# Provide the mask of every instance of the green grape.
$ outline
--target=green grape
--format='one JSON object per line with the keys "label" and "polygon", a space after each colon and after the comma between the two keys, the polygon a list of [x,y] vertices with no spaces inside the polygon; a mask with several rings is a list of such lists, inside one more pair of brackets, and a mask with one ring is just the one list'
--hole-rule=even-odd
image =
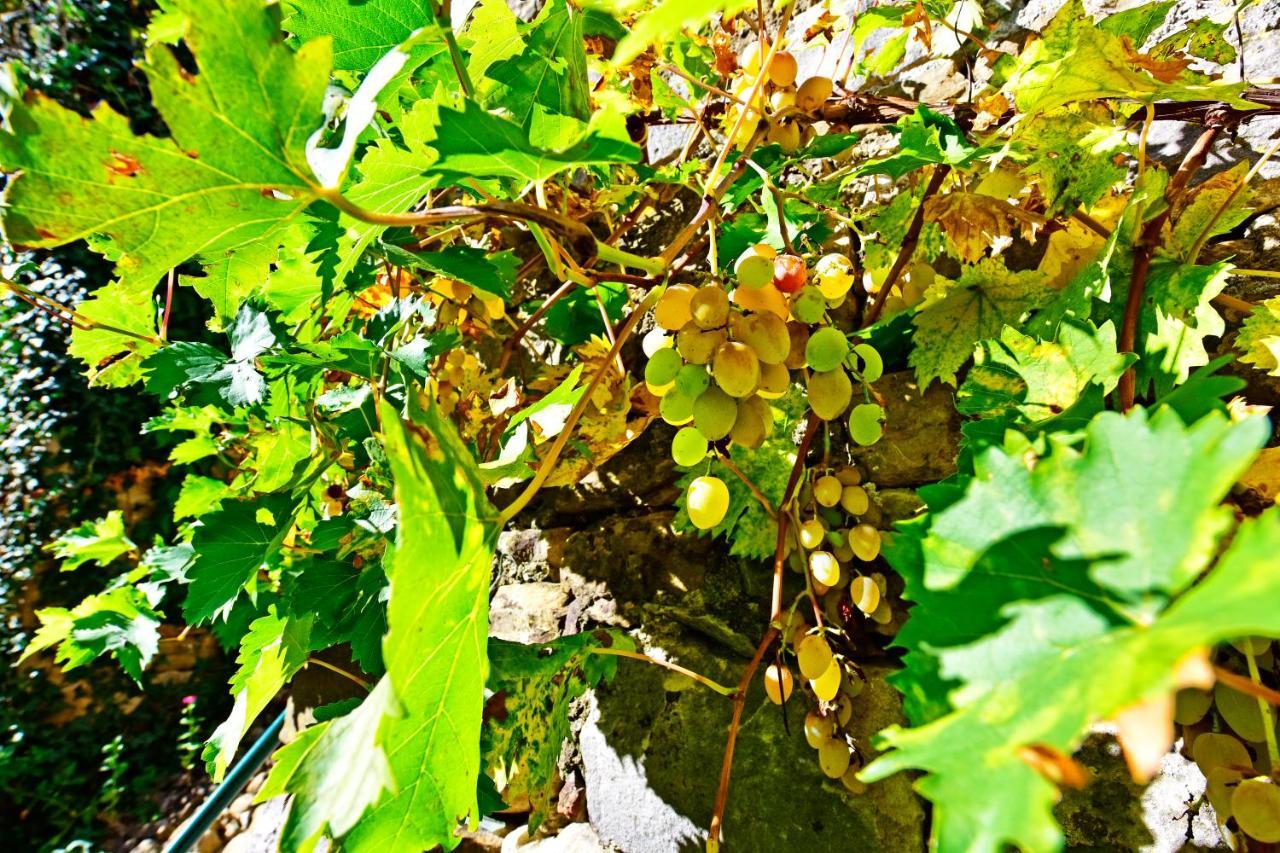
{"label": "green grape", "polygon": [[820,677],[827,671],[833,660],[833,654],[826,640],[820,635],[814,634],[803,637],[795,648],[799,669],[804,678],[813,679]]}
{"label": "green grape", "polygon": [[[849,532],[849,543],[855,555],[864,562],[870,562],[878,556],[881,547],[880,532],[873,526],[866,523],[856,525]],[[866,511],[865,507],[861,512],[852,514],[863,515]],[[848,488],[855,489],[860,487],[855,486]],[[869,508],[869,498],[866,502]],[[866,495],[865,490],[862,495]]]}
{"label": "green grape", "polygon": [[760,378],[760,368],[758,359],[752,349],[745,344],[731,341],[721,345],[714,354],[712,366],[712,374],[718,386],[728,394],[734,397],[745,397],[753,392]]}
{"label": "green grape", "polygon": [[843,484],[834,476],[827,474],[818,478],[813,487],[814,498],[822,507],[833,507],[838,505],[843,488]]}
{"label": "green grape", "polygon": [[711,386],[693,401],[692,414],[695,425],[709,441],[717,441],[728,436],[736,420],[738,409],[737,402],[717,386]]}
{"label": "green grape", "polygon": [[692,297],[696,292],[696,288],[687,284],[677,284],[671,286],[660,298],[654,309],[654,318],[657,325],[662,328],[669,331],[676,331],[692,321],[692,315],[690,309],[690,304]]}
{"label": "green grape", "polygon": [[854,407],[850,415],[849,422],[850,437],[859,445],[866,446],[876,443],[883,436],[883,429],[884,409],[876,403],[864,403]]}
{"label": "green grape", "polygon": [[722,521],[727,511],[729,502],[729,492],[724,482],[715,476],[701,476],[692,481],[687,491],[686,509],[691,522],[697,527],[704,530],[713,528]]}
{"label": "green grape", "polygon": [[815,324],[821,322],[827,310],[827,301],[818,287],[810,285],[803,288],[795,297],[791,304],[792,315],[798,320],[807,324]]}
{"label": "green grape", "polygon": [[686,362],[697,365],[702,365],[710,362],[717,348],[727,340],[727,333],[724,329],[703,330],[696,323],[690,322],[680,329],[676,337],[676,349]]}
{"label": "green grape", "polygon": [[734,271],[738,284],[749,289],[758,289],[772,283],[773,277],[773,259],[760,254],[754,247],[750,247],[741,254],[735,264]]}
{"label": "green grape", "polygon": [[764,683],[766,694],[771,702],[780,705],[788,699],[792,692],[794,683],[792,675],[788,667],[772,664],[767,667],[764,676]]}
{"label": "green grape", "polygon": [[789,354],[791,342],[785,321],[771,313],[757,313],[744,316],[735,326],[734,335],[738,340],[750,347],[761,363],[773,365],[782,365]]}
{"label": "green grape", "polygon": [[827,587],[836,587],[840,579],[840,566],[834,555],[829,552],[820,550],[810,553],[808,563],[810,572],[815,581]]}
{"label": "green grape", "polygon": [[834,370],[842,364],[849,351],[849,342],[843,333],[832,327],[823,327],[813,332],[810,336],[805,349],[806,364],[815,371],[824,372]]}
{"label": "green grape", "polygon": [[675,390],[693,399],[706,390],[710,382],[710,376],[703,365],[689,364],[683,366],[676,375],[674,383]]}
{"label": "green grape", "polygon": [[663,386],[673,382],[680,369],[684,366],[683,361],[674,349],[667,347],[656,351],[646,364],[644,374],[645,381],[654,386]]}
{"label": "green grape", "polygon": [[[811,686],[816,696],[821,700],[827,702],[832,701],[838,695],[842,677],[841,668],[838,661],[833,657],[826,670],[818,678],[810,680]],[[846,749],[846,767],[848,756]],[[840,770],[841,774],[844,768]]]}
{"label": "green grape", "polygon": [[1256,841],[1267,843],[1280,843],[1280,789],[1275,782],[1254,777],[1239,783],[1231,799],[1231,815],[1245,834]]}
{"label": "green grape", "polygon": [[672,457],[677,464],[684,467],[691,467],[701,462],[705,459],[708,449],[708,443],[706,437],[695,427],[687,426],[678,430],[672,441],[671,450]]}
{"label": "green grape", "polygon": [[810,746],[817,749],[834,735],[836,729],[834,716],[829,714],[824,716],[811,710],[806,716],[804,724],[805,736]]}
{"label": "green grape", "polygon": [[801,545],[808,550],[812,550],[820,546],[826,538],[827,532],[820,520],[815,518],[804,521],[799,527],[798,536]]}
{"label": "green grape", "polygon": [[860,374],[865,382],[873,383],[880,379],[883,374],[883,361],[877,350],[869,344],[861,343],[853,348],[854,353],[861,359],[862,363]]}
{"label": "green grape", "polygon": [[1193,725],[1203,719],[1212,705],[1212,696],[1207,691],[1191,688],[1177,691],[1175,699],[1174,721],[1181,725]]}
{"label": "green grape", "polygon": [[761,364],[759,384],[757,390],[759,396],[768,399],[778,399],[785,395],[790,385],[790,373],[784,364]]}
{"label": "green grape", "polygon": [[849,587],[849,595],[854,605],[862,612],[867,615],[874,613],[878,608],[881,601],[881,591],[872,578],[861,576],[852,580]]}
{"label": "green grape", "polygon": [[821,257],[815,266],[816,284],[825,299],[843,301],[854,282],[854,270],[852,262],[844,255],[832,253]]}
{"label": "green grape", "polygon": [[728,296],[725,290],[717,284],[708,284],[699,288],[690,301],[690,309],[694,324],[703,329],[711,329],[721,327],[727,322],[730,311],[730,304]]}
{"label": "green grape", "polygon": [[681,393],[673,389],[661,397],[659,412],[664,421],[674,426],[679,426],[687,423],[693,419],[693,410],[696,398]]}
{"label": "green grape", "polygon": [[852,396],[852,384],[843,367],[825,372],[815,372],[810,374],[807,387],[808,401],[813,413],[823,420],[831,420],[840,416],[849,406]]}

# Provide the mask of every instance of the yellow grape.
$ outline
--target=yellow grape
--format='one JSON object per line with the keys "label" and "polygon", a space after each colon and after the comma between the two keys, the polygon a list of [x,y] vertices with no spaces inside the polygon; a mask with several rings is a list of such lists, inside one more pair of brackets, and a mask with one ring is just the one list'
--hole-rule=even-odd
{"label": "yellow grape", "polygon": [[869,524],[863,523],[851,528],[849,536],[849,543],[855,555],[864,562],[870,562],[878,556],[881,545],[879,530]]}
{"label": "yellow grape", "polygon": [[674,346],[674,342],[672,338],[666,334],[664,330],[660,327],[656,326],[642,337],[642,350],[645,356],[651,358],[658,350]]}
{"label": "yellow grape", "polygon": [[801,131],[799,126],[796,122],[783,121],[770,123],[765,138],[767,142],[777,144],[786,153],[792,153],[800,149],[801,143]]}
{"label": "yellow grape", "polygon": [[778,399],[785,395],[790,385],[790,372],[783,364],[769,364],[761,363],[760,378],[757,392],[760,397],[767,399]]}
{"label": "yellow grape", "polygon": [[783,320],[787,319],[789,315],[789,308],[786,298],[773,284],[771,283],[758,288],[738,287],[733,291],[732,301],[745,311],[773,313]]}
{"label": "yellow grape", "polygon": [[841,497],[841,506],[849,515],[860,516],[866,512],[870,502],[866,491],[860,486],[854,485],[844,487]]}
{"label": "yellow grape", "polygon": [[678,331],[692,320],[692,315],[690,307],[691,300],[697,289],[687,284],[677,284],[669,287],[659,300],[654,309],[654,319],[658,326],[669,331]]}
{"label": "yellow grape", "polygon": [[727,322],[730,310],[729,298],[725,290],[716,284],[707,284],[697,289],[690,300],[690,309],[694,324],[703,329],[713,329],[723,326]]}
{"label": "yellow grape", "polygon": [[836,730],[834,715],[821,715],[814,711],[810,711],[806,716],[804,724],[805,736],[810,746],[816,749],[833,736]]}
{"label": "yellow grape", "polygon": [[839,544],[832,548],[833,552],[837,559],[843,563],[851,562],[855,556],[853,551],[846,542],[843,541]]}
{"label": "yellow grape", "polygon": [[734,336],[753,350],[760,362],[773,365],[782,365],[790,352],[791,341],[785,321],[773,313],[753,313],[743,317],[734,327]]}
{"label": "yellow grape", "polygon": [[692,407],[692,417],[699,431],[711,441],[717,441],[729,435],[737,418],[738,410],[737,402],[718,387],[711,386],[694,400]]}
{"label": "yellow grape", "polygon": [[843,486],[858,485],[862,483],[862,475],[860,470],[853,466],[848,466],[837,471],[835,476]]}
{"label": "yellow grape", "polygon": [[728,509],[729,495],[727,487],[722,480],[713,476],[701,476],[691,482],[687,492],[687,512],[692,523],[700,529],[709,529],[715,527],[724,517]]}
{"label": "yellow grape", "polygon": [[770,98],[770,108],[774,113],[795,105],[796,97],[796,91],[792,88],[784,88],[774,92]]}
{"label": "yellow grape", "polygon": [[729,433],[730,440],[736,444],[751,449],[758,448],[767,437],[771,427],[771,415],[766,404],[760,398],[753,396],[739,401],[735,422]]}
{"label": "yellow grape", "polygon": [[802,546],[807,549],[811,550],[816,548],[823,543],[826,535],[826,529],[818,519],[808,519],[799,526],[799,539]]}
{"label": "yellow grape", "polygon": [[814,498],[822,507],[834,507],[839,503],[843,489],[843,485],[837,477],[827,474],[818,478],[813,487]]}
{"label": "yellow grape", "polygon": [[832,701],[838,695],[842,677],[841,668],[838,661],[833,657],[826,670],[818,678],[810,680],[811,686],[816,696],[823,701]]}
{"label": "yellow grape", "polygon": [[851,765],[839,779],[848,791],[856,795],[860,795],[866,792],[867,786],[857,778],[858,768]]}
{"label": "yellow grape", "polygon": [[740,56],[738,62],[740,68],[747,77],[742,78],[749,88],[750,83],[749,78],[754,76],[760,69],[760,65],[765,55],[768,51],[768,46],[758,41],[754,41],[746,47]]}
{"label": "yellow grape", "polygon": [[772,664],[767,667],[764,676],[764,685],[766,694],[771,702],[780,705],[790,697],[794,686],[793,677],[789,669],[785,666],[780,666]]}
{"label": "yellow grape", "polygon": [[849,589],[849,595],[854,605],[862,612],[867,615],[874,613],[878,608],[881,600],[880,590],[873,580],[863,575],[852,580]]}
{"label": "yellow grape", "polygon": [[715,351],[712,364],[712,375],[717,385],[727,393],[734,397],[744,397],[752,393],[757,386],[760,376],[760,368],[758,359],[750,347],[742,343],[730,341],[723,344]]}
{"label": "yellow grape", "polygon": [[870,614],[870,618],[879,625],[887,625],[892,621],[893,617],[892,610],[887,600],[882,599],[876,610]]}
{"label": "yellow grape", "polygon": [[727,332],[723,329],[703,330],[696,323],[690,322],[680,329],[676,337],[676,349],[686,362],[693,364],[706,364],[710,362],[717,348],[727,340]]}
{"label": "yellow grape", "polygon": [[[849,695],[845,693],[841,693],[837,698],[836,703],[836,716],[837,722],[840,727],[845,727],[850,723],[853,711],[853,704]],[[860,690],[862,682],[857,682]]]}
{"label": "yellow grape", "polygon": [[779,50],[771,59],[768,71],[770,82],[779,87],[790,87],[794,82],[798,72],[798,64],[796,58],[789,51]]}
{"label": "yellow grape", "polygon": [[816,110],[823,105],[833,92],[833,83],[830,78],[815,76],[807,79],[797,88],[796,105],[799,109],[809,112]]}
{"label": "yellow grape", "polygon": [[810,553],[808,565],[814,580],[829,588],[837,585],[840,578],[840,566],[834,555],[827,551],[818,550]]}
{"label": "yellow grape", "polygon": [[848,407],[852,398],[852,383],[842,366],[825,372],[814,372],[810,374],[807,389],[809,405],[815,415],[824,420],[832,420],[839,417]]}
{"label": "yellow grape", "polygon": [[843,300],[854,283],[854,270],[852,262],[844,255],[833,253],[821,257],[815,266],[816,285],[824,297],[830,300]]}
{"label": "yellow grape", "polygon": [[803,676],[810,679],[818,678],[826,672],[833,659],[833,654],[825,638],[818,634],[804,636],[795,647],[799,669]]}

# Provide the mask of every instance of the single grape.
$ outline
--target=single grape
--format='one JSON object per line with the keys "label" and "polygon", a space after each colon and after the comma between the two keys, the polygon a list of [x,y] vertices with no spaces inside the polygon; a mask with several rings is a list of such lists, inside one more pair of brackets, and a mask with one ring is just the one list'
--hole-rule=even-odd
{"label": "single grape", "polygon": [[764,676],[764,683],[766,694],[771,702],[780,705],[790,697],[794,684],[792,675],[788,667],[771,664],[766,669]]}
{"label": "single grape", "polygon": [[842,728],[848,726],[852,718],[853,710],[853,704],[849,695],[843,692],[836,698],[836,718],[838,726]]}
{"label": "single grape", "polygon": [[1280,842],[1280,789],[1275,782],[1261,778],[1252,778],[1239,783],[1231,799],[1231,813],[1242,831],[1253,840],[1269,844]]}
{"label": "single grape", "polygon": [[723,326],[727,322],[730,310],[730,303],[726,291],[717,284],[708,284],[699,288],[690,301],[690,310],[695,324],[702,329],[713,329]]}
{"label": "single grape", "polygon": [[738,403],[736,420],[729,434],[730,441],[747,448],[754,449],[761,445],[771,430],[771,414],[766,403],[755,395],[742,400]]}
{"label": "single grape", "polygon": [[774,261],[774,273],[773,284],[782,293],[794,293],[800,290],[806,282],[807,270],[802,259],[794,255],[787,254],[776,257]]}
{"label": "single grape", "polygon": [[768,51],[768,46],[754,40],[742,51],[738,61],[739,67],[744,73],[743,80],[749,83],[749,78],[754,77],[759,70],[761,62]]}
{"label": "single grape", "polygon": [[703,365],[688,364],[682,367],[675,376],[674,389],[691,398],[695,398],[706,390],[711,380],[707,371]]}
{"label": "single grape", "polygon": [[874,560],[880,552],[881,542],[879,531],[870,524],[863,523],[857,525],[850,530],[849,537],[850,546],[858,559],[867,562]]}
{"label": "single grape", "polygon": [[790,385],[790,372],[783,364],[761,364],[760,373],[760,378],[757,390],[759,396],[766,399],[778,399],[785,395]]}
{"label": "single grape", "polygon": [[768,143],[777,144],[784,153],[793,153],[801,147],[802,138],[801,129],[797,123],[788,121],[779,121],[769,123],[765,138]]}
{"label": "single grape", "polygon": [[705,459],[708,449],[708,443],[706,437],[694,427],[686,426],[678,430],[672,441],[671,453],[676,464],[685,467],[691,467],[701,462]]}
{"label": "single grape", "polygon": [[862,475],[859,469],[853,466],[846,466],[837,471],[835,475],[837,479],[843,486],[856,485],[861,484],[863,480]]}
{"label": "single grape", "polygon": [[810,711],[806,716],[804,724],[805,737],[810,746],[816,749],[835,734],[836,727],[834,715],[821,715],[814,711]]}
{"label": "single grape", "polygon": [[843,487],[840,501],[841,506],[849,515],[860,516],[866,512],[870,504],[869,496],[863,487],[856,485]]}
{"label": "single grape", "polygon": [[790,338],[786,324],[783,320],[773,313],[754,313],[743,317],[734,327],[734,336],[751,348],[761,363],[780,366],[786,359],[790,351]]}
{"label": "single grape", "polygon": [[832,552],[840,562],[845,563],[851,562],[856,557],[846,541],[841,542],[832,546]]}
{"label": "single grape", "polygon": [[816,285],[824,298],[832,300],[843,300],[854,283],[854,268],[849,258],[841,254],[831,253],[820,258],[815,266]]}
{"label": "single grape", "polygon": [[850,415],[849,422],[850,437],[858,444],[864,446],[876,443],[883,436],[883,429],[884,409],[876,403],[864,403],[854,407]]}
{"label": "single grape", "polygon": [[651,357],[654,353],[663,348],[670,347],[674,345],[673,339],[665,333],[661,327],[655,327],[645,334],[642,340],[642,350],[646,357]]}
{"label": "single grape", "polygon": [[881,602],[875,611],[869,614],[871,619],[879,625],[886,625],[890,623],[893,617],[891,608],[887,600],[882,598]]}
{"label": "single grape", "polygon": [[840,778],[841,782],[848,791],[856,795],[860,795],[865,793],[867,789],[866,784],[859,780],[857,774],[860,769],[851,765]]}
{"label": "single grape", "polygon": [[645,380],[652,385],[662,386],[673,382],[678,372],[684,365],[680,356],[673,348],[667,347],[659,350],[651,356],[645,367],[644,374]]}
{"label": "single grape", "polygon": [[692,405],[692,414],[695,425],[709,441],[717,441],[728,436],[737,418],[738,406],[735,400],[718,387],[713,385],[696,398]]}
{"label": "single grape", "polygon": [[817,479],[814,485],[813,492],[815,500],[823,507],[834,507],[839,503],[843,486],[836,477],[829,474],[825,474]]}
{"label": "single grape", "polygon": [[852,384],[843,367],[826,372],[815,372],[809,375],[807,387],[809,405],[815,415],[824,420],[831,420],[840,416],[848,408],[852,395]]}
{"label": "single grape", "polygon": [[712,375],[719,387],[733,397],[744,397],[753,392],[760,378],[760,368],[758,359],[750,347],[742,343],[730,341],[723,344],[716,350],[712,364]]}
{"label": "single grape", "polygon": [[869,615],[873,613],[878,609],[881,599],[880,590],[873,580],[864,576],[859,576],[851,581],[849,589],[850,598],[855,606],[864,614]]}
{"label": "single grape", "polygon": [[687,491],[687,499],[686,508],[691,522],[697,527],[704,530],[713,528],[722,521],[727,511],[729,502],[729,492],[724,482],[717,477],[711,476],[701,476],[692,481]]}
{"label": "single grape", "polygon": [[770,62],[768,73],[769,78],[773,85],[780,87],[787,87],[792,85],[797,77],[798,65],[796,58],[789,51],[779,50],[773,56]]}
{"label": "single grape", "polygon": [[796,98],[796,106],[800,109],[810,113],[823,105],[833,92],[833,81],[829,78],[816,76],[809,78],[802,82],[798,88]]}
{"label": "single grape", "polygon": [[813,679],[822,676],[827,670],[833,660],[833,654],[825,638],[818,634],[804,636],[795,648],[798,664],[801,674],[806,678]]}
{"label": "single grape", "polygon": [[804,521],[799,528],[798,535],[801,545],[808,550],[816,549],[825,541],[827,532],[821,521],[815,518]]}
{"label": "single grape", "polygon": [[770,97],[770,110],[775,113],[795,105],[796,97],[796,91],[793,87],[776,90]]}
{"label": "single grape", "polygon": [[879,353],[870,344],[862,343],[854,347],[854,352],[861,360],[860,375],[865,382],[874,383],[883,376],[883,361]]}
{"label": "single grape", "polygon": [[791,303],[791,311],[793,316],[802,323],[813,324],[821,322],[827,310],[827,303],[820,290],[813,286],[804,286],[793,299]]}
{"label": "single grape", "polygon": [[686,284],[678,284],[670,286],[659,300],[654,310],[654,319],[658,326],[669,331],[677,331],[692,320],[690,306],[691,300],[696,291],[696,287]]}
{"label": "single grape", "polygon": [[734,271],[738,284],[742,287],[753,289],[761,288],[772,283],[773,273],[773,262],[771,257],[767,257],[756,251],[755,247],[750,247],[741,254],[735,264]]}
{"label": "single grape", "polygon": [[849,352],[849,343],[843,332],[831,327],[823,327],[813,332],[808,341],[805,352],[806,362],[811,369],[822,372],[834,370],[841,366]]}
{"label": "single grape", "polygon": [[816,696],[823,701],[833,701],[839,692],[842,674],[839,662],[833,657],[826,670],[817,678],[811,680],[811,686]]}
{"label": "single grape", "polygon": [[745,287],[735,288],[731,301],[745,311],[761,313],[767,312],[772,313],[785,321],[789,315],[789,307],[785,296],[771,283],[762,287],[753,289]]}
{"label": "single grape", "polygon": [[676,427],[690,422],[693,418],[693,409],[696,398],[690,395],[686,395],[673,388],[661,398],[659,412],[664,421]]}
{"label": "single grape", "polygon": [[767,243],[761,242],[755,244],[750,248],[762,256],[772,261],[777,257],[777,250],[771,245]]}
{"label": "single grape", "polygon": [[812,552],[809,556],[808,566],[814,580],[828,587],[836,586],[840,578],[840,566],[834,555],[829,552],[820,550]]}
{"label": "single grape", "polygon": [[680,329],[676,337],[676,349],[686,362],[698,365],[709,363],[716,350],[727,338],[727,331],[723,329],[703,330],[696,323],[690,322]]}

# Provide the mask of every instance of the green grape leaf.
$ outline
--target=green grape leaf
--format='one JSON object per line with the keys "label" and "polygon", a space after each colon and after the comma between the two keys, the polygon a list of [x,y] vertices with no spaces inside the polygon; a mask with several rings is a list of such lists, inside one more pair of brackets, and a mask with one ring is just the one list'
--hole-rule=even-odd
{"label": "green grape leaf", "polygon": [[1242,182],[1249,169],[1248,162],[1242,162],[1231,168],[1218,173],[1198,184],[1179,198],[1171,217],[1172,224],[1167,245],[1169,253],[1190,262],[1196,259],[1189,256],[1189,252],[1202,236],[1206,240],[1232,230],[1248,218],[1251,212],[1247,203],[1248,197]]}
{"label": "green grape leaf", "polygon": [[[977,605],[1003,623],[967,638],[941,624],[943,637],[933,637],[926,626],[910,639],[922,653],[934,656],[940,673],[961,685],[950,693],[955,709],[918,728],[890,727],[876,741],[888,750],[861,774],[869,782],[912,767],[926,772],[916,788],[934,803],[934,844],[939,851],[998,851],[1011,844],[1028,851],[1060,850],[1064,838],[1051,813],[1059,794],[1053,784],[1033,769],[1023,752],[1032,748],[1068,753],[1082,742],[1090,726],[1135,704],[1173,691],[1178,664],[1208,645],[1239,636],[1280,636],[1280,612],[1268,605],[1270,580],[1265,570],[1280,543],[1280,514],[1273,510],[1244,523],[1205,581],[1184,592],[1195,576],[1183,574],[1175,585],[1156,594],[1161,603],[1139,621],[1125,618],[1108,598],[1111,587],[1096,575],[1106,556],[1080,559],[1061,577],[1056,563],[1038,558],[1042,552],[1023,539],[1020,548],[994,549],[975,574],[946,589],[928,590],[920,583],[919,562],[896,551],[896,563],[908,576],[909,593],[934,613],[966,613]],[[1143,543],[1168,564],[1182,561],[1172,554],[1188,543],[1181,537],[1171,543]],[[1213,558],[1215,540],[1226,528],[1216,523],[1217,532],[1194,560],[1201,569]],[[1216,502],[1230,483],[1222,478],[1212,500],[1200,500],[1200,513],[1220,514]],[[1182,504],[1183,521],[1194,521],[1192,505]],[[1139,479],[1151,470],[1135,464],[1131,476]],[[1037,574],[1040,592],[1025,586]],[[1174,593],[1183,593],[1169,606],[1164,603]],[[1174,456],[1157,454],[1166,465]],[[932,533],[922,533],[925,547]],[[1002,575],[1013,574],[1012,585]]]}
{"label": "green grape leaf", "polygon": [[1141,46],[1156,31],[1160,29],[1175,4],[1172,0],[1160,0],[1160,2],[1147,3],[1106,17],[1097,22],[1098,28],[1112,35],[1129,37],[1133,44]]}
{"label": "green grape leaf", "polygon": [[335,70],[366,73],[386,54],[403,43],[418,30],[435,23],[431,0],[287,0],[288,15],[282,23],[283,28],[305,43],[328,38],[332,40],[333,66]]}
{"label": "green grape leaf", "polygon": [[36,612],[41,626],[23,652],[20,661],[42,650],[57,646],[56,660],[66,671],[84,665],[104,654],[110,652],[135,682],[141,685],[143,671],[159,649],[161,617],[154,609],[156,602],[150,601],[144,593],[135,587],[121,586],[101,594],[89,596],[74,608],[45,608]]}
{"label": "green grape leaf", "polygon": [[229,495],[231,491],[229,486],[221,480],[188,472],[182,483],[178,497],[174,504],[173,515],[175,520],[199,517],[218,506],[221,500]]}
{"label": "green grape leaf", "polygon": [[[686,28],[696,28],[718,13],[730,15],[749,7],[749,0],[660,0],[653,7],[641,13],[629,28],[628,33],[617,45],[612,60],[617,66],[629,63],[652,45],[666,43],[674,39]],[[620,0],[610,0],[599,4],[605,9],[624,11],[628,5]]]}
{"label": "green grape leaf", "polygon": [[1240,361],[1274,376],[1280,376],[1280,296],[1276,296],[1257,304],[1245,320],[1235,341],[1235,348],[1240,354]]}
{"label": "green grape leaf", "polygon": [[210,345],[196,342],[177,342],[157,351],[143,362],[142,366],[147,375],[147,390],[163,398],[178,388],[188,389],[191,403],[221,403],[233,408],[256,405],[264,400],[268,387],[254,360],[276,344],[276,337],[269,320],[259,308],[247,302],[242,305],[228,329],[231,353],[229,358]]}
{"label": "green grape leaf", "polygon": [[237,670],[230,682],[234,705],[228,718],[215,729],[201,754],[213,779],[220,782],[234,757],[240,741],[258,716],[285,685],[307,662],[310,645],[309,637],[314,616],[309,614],[301,618],[279,617],[273,606],[269,613],[253,621],[241,642]]}
{"label": "green grape leaf", "polygon": [[509,300],[520,261],[513,251],[489,252],[472,246],[454,245],[436,252],[412,251],[381,241],[377,248],[389,261],[400,267],[425,269],[442,276],[458,280],[504,300]]}
{"label": "green grape leaf", "polygon": [[1028,157],[1022,171],[1040,185],[1048,202],[1047,214],[1070,214],[1082,206],[1089,207],[1103,198],[1107,192],[1123,182],[1127,175],[1126,166],[1115,162],[1116,155],[1128,152],[1131,146],[1123,128],[1117,128],[1109,111],[1102,105],[1085,103],[1038,115],[1019,123],[1015,131],[1019,150]]}
{"label": "green grape leaf", "polygon": [[106,566],[117,558],[136,550],[136,546],[126,534],[122,510],[114,510],[103,518],[85,522],[57,538],[47,549],[62,561],[61,571],[73,571],[88,562],[95,562],[102,566]]}
{"label": "green grape leaf", "polygon": [[91,384],[109,387],[124,387],[137,382],[143,375],[141,363],[161,346],[158,334],[157,315],[152,298],[152,282],[118,281],[104,286],[76,307],[79,314],[91,320],[131,332],[135,336],[123,335],[111,329],[96,327],[74,327],[67,353],[85,362]]}
{"label": "green grape leaf", "polygon": [[1087,386],[1095,382],[1108,394],[1116,385],[1129,359],[1116,351],[1116,328],[1108,321],[1101,328],[1064,320],[1054,341],[1039,341],[1007,325],[1001,332],[1000,338],[982,343],[982,356],[969,372],[957,392],[956,405],[961,414],[986,418],[1016,415],[1028,422],[1042,421],[1060,414],[1076,404]]}
{"label": "green grape leaf", "polygon": [[291,520],[287,500],[282,496],[269,496],[258,500],[226,502],[218,509],[203,516],[193,536],[194,560],[188,572],[189,586],[183,612],[188,623],[196,624],[212,618],[232,605],[242,590],[255,582],[259,571],[278,548],[289,528]]}
{"label": "green grape leaf", "polygon": [[1011,272],[997,259],[986,259],[973,266],[965,266],[956,282],[937,301],[927,302],[913,318],[915,329],[910,363],[922,388],[937,378],[954,386],[957,372],[973,354],[976,345],[981,341],[998,336],[1005,325],[1017,325],[1030,310],[1042,304],[1050,294],[1044,286],[1044,276],[1036,271]]}
{"label": "green grape leaf", "polygon": [[[1204,343],[1204,338],[1221,336],[1225,329],[1225,322],[1212,304],[1212,299],[1222,291],[1231,275],[1232,265],[1225,261],[1207,265],[1187,264],[1158,256],[1152,262],[1148,273],[1143,308],[1139,316],[1137,332],[1143,356],[1137,368],[1139,388],[1153,386],[1157,395],[1166,394],[1178,383],[1186,379],[1191,370],[1209,362],[1209,355]],[[1124,297],[1113,299],[1113,316],[1122,316]]]}
{"label": "green grape leaf", "polygon": [[891,129],[898,137],[897,151],[887,157],[864,164],[855,171],[857,175],[888,175],[896,179],[925,166],[939,164],[962,167],[990,154],[996,150],[973,145],[963,130],[951,119],[924,106],[919,106],[914,112],[902,117]]}

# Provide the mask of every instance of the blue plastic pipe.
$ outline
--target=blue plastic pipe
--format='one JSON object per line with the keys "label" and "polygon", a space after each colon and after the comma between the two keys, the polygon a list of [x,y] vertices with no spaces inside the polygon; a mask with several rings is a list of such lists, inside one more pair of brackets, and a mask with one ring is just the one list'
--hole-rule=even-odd
{"label": "blue plastic pipe", "polygon": [[210,828],[271,754],[278,741],[286,716],[285,712],[281,712],[228,773],[221,784],[212,793],[178,835],[169,841],[163,853],[187,853],[194,848],[199,840]]}

